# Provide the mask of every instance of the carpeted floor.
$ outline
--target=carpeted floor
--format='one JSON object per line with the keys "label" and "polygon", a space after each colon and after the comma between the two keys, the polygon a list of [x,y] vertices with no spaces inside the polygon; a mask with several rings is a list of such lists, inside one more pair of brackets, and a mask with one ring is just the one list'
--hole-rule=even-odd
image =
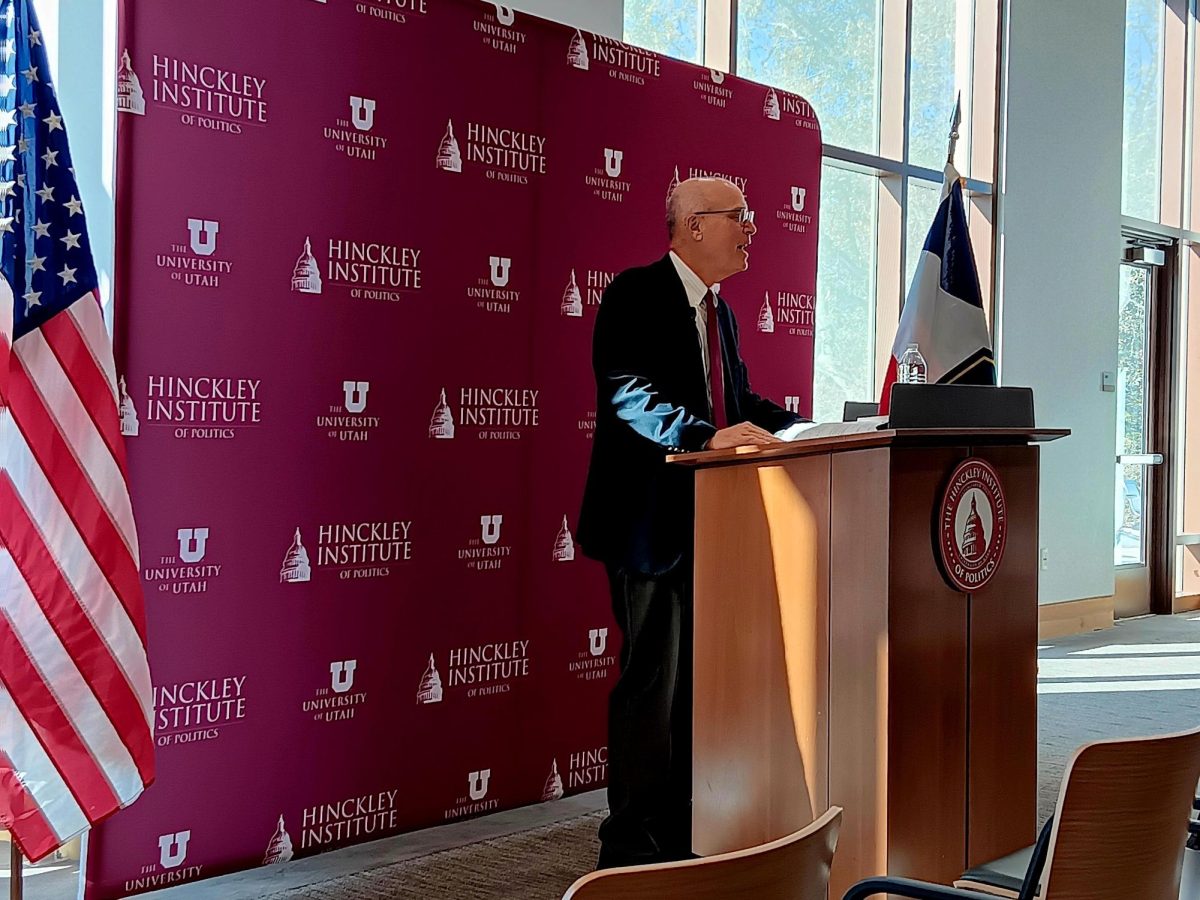
{"label": "carpeted floor", "polygon": [[[1044,820],[1054,806],[1065,764],[1078,745],[1101,738],[1172,732],[1200,725],[1200,613],[1181,616],[1128,620],[1107,631],[1044,642],[1039,649],[1039,813]],[[394,863],[367,867],[357,873],[309,882],[306,886],[282,891],[265,890],[254,895],[275,900],[516,900],[557,900],[576,878],[592,869],[598,847],[595,833],[603,812],[593,812],[555,823]]]}

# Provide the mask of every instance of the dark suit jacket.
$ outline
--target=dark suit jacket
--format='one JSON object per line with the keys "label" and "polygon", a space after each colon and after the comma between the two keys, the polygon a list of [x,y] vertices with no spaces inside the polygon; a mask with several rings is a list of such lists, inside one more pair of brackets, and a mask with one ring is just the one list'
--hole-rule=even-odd
{"label": "dark suit jacket", "polygon": [[[593,367],[597,385],[597,424],[577,536],[581,548],[590,557],[648,575],[665,573],[691,554],[694,492],[692,471],[664,462],[669,453],[700,450],[714,433],[694,310],[669,255],[649,265],[624,271],[605,290],[597,315],[593,338]],[[749,421],[771,432],[803,419],[754,393],[738,349],[738,327],[730,306],[722,300],[718,307],[728,424]]]}

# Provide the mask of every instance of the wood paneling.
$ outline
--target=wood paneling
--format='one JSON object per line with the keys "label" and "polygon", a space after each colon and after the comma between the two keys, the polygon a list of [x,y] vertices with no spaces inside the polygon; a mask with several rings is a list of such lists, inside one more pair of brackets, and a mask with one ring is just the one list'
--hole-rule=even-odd
{"label": "wood paneling", "polygon": [[696,486],[695,652],[693,849],[704,855],[746,848],[782,837],[808,824],[828,807],[828,577],[829,455],[791,459],[780,465],[764,464],[698,471]]}
{"label": "wood paneling", "polygon": [[890,546],[889,673],[888,869],[891,875],[915,877],[948,884],[963,871],[966,857],[967,605],[965,596],[952,590],[942,578],[933,555],[932,522],[944,483],[954,465],[966,456],[965,448],[930,447],[892,450]]}
{"label": "wood paneling", "polygon": [[844,808],[841,837],[831,879],[830,897],[840,898],[851,884],[864,876],[887,873],[888,640],[887,573],[890,462],[888,450],[876,449],[836,454],[832,456],[830,547],[830,802]]}
{"label": "wood paneling", "polygon": [[1038,608],[1038,637],[1045,640],[1058,638],[1112,627],[1114,623],[1114,597],[1106,596],[1043,605]]}
{"label": "wood paneling", "polygon": [[1037,722],[1038,468],[1038,450],[1034,447],[973,448],[972,455],[990,461],[998,473],[1007,505],[1008,533],[1004,554],[989,584],[970,596],[970,680],[969,687],[967,868],[987,863],[1033,843],[1037,836]]}

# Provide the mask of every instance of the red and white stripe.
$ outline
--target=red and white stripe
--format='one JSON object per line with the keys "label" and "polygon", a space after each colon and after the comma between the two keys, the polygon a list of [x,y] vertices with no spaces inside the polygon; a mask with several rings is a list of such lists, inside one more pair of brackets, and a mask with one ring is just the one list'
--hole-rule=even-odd
{"label": "red and white stripe", "polygon": [[[138,573],[138,544],[127,484],[111,346],[96,297],[91,294],[12,344],[3,334],[0,382],[0,675],[0,817],[29,859],[37,860],[91,825],[133,801],[154,778],[152,692],[146,653],[144,605]],[[11,288],[0,278],[0,308],[12,305]]]}

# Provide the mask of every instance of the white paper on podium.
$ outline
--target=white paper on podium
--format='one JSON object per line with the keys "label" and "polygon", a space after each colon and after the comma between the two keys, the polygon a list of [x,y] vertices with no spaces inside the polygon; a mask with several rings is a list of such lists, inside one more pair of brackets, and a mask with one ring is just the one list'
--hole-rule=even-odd
{"label": "white paper on podium", "polygon": [[785,441],[798,441],[825,438],[830,436],[873,432],[887,425],[888,416],[875,416],[873,417],[864,417],[852,422],[796,423],[776,433],[776,436]]}

